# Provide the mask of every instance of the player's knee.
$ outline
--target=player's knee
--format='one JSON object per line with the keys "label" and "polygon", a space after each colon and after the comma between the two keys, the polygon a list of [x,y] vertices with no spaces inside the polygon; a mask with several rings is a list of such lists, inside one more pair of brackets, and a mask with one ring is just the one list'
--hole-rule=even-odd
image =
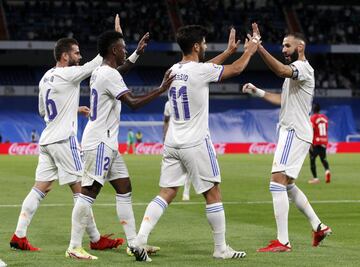
{"label": "player's knee", "polygon": [[132,192],[132,187],[130,178],[120,178],[122,179],[118,179],[111,181],[110,182],[115,190],[117,194],[125,194],[131,192]]}

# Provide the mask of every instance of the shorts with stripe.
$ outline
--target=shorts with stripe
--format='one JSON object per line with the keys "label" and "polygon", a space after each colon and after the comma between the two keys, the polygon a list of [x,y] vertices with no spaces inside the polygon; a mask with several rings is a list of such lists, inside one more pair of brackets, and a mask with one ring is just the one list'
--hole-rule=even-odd
{"label": "shorts with stripe", "polygon": [[294,129],[289,130],[283,127],[280,127],[279,132],[279,136],[272,167],[272,173],[279,172],[284,172],[288,176],[296,180],[299,174],[310,147],[311,144],[305,141],[298,138]]}
{"label": "shorts with stripe", "polygon": [[96,149],[84,151],[84,174],[82,180],[82,186],[91,186],[95,180],[96,181],[104,186],[105,181],[110,181],[123,178],[128,178],[129,174],[125,163],[122,157],[118,151],[112,149],[105,144],[100,142]]}
{"label": "shorts with stripe", "polygon": [[76,136],[72,136],[68,139],[51,144],[45,145],[40,145],[39,150],[39,157],[38,164],[36,170],[36,181],[45,182],[59,179],[59,185],[70,184],[80,181],[83,171],[83,164],[80,155],[80,149],[77,140]]}
{"label": "shorts with stripe", "polygon": [[211,141],[210,137],[206,137],[201,144],[193,147],[185,148],[174,148],[165,146],[163,155],[160,180],[159,185],[165,188],[183,186],[187,175],[191,181],[196,192],[199,194],[207,191],[213,187],[215,183],[220,183],[221,181],[220,171],[214,147]]}

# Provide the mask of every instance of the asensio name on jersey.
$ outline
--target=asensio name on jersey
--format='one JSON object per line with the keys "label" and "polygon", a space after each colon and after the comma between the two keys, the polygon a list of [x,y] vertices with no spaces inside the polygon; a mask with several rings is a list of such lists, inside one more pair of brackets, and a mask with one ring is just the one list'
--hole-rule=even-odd
{"label": "asensio name on jersey", "polygon": [[39,142],[40,145],[45,145],[50,144],[67,139],[71,136],[76,136],[78,125],[77,116],[79,105],[80,84],[82,80],[88,77],[95,68],[100,65],[102,61],[102,57],[98,55],[91,61],[81,66],[61,67],[54,67],[46,72],[39,83],[39,112],[46,122],[46,127],[42,133]]}
{"label": "asensio name on jersey", "polygon": [[208,119],[209,109],[209,83],[214,82],[218,82],[221,76],[223,70],[223,66],[210,63],[201,63],[190,61],[188,62],[174,64],[171,68],[172,74],[176,74],[176,77],[172,84],[172,87],[169,89],[168,94],[171,110],[171,114],[169,128],[165,140],[165,145],[170,147],[181,148],[196,146],[203,142],[206,136],[209,135]]}
{"label": "asensio name on jersey", "polygon": [[118,135],[120,122],[121,102],[119,99],[121,96],[129,91],[120,74],[117,70],[106,65],[102,65],[94,70],[91,76],[90,84],[91,96],[91,115],[84,131],[82,142],[82,146],[83,150],[89,150],[94,149],[102,142],[114,150],[118,151]]}

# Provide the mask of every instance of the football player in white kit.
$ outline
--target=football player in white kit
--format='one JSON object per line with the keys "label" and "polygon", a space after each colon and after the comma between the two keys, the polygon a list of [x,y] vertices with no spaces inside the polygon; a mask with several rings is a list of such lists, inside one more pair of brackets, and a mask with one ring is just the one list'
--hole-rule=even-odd
{"label": "football player in white kit", "polygon": [[[170,102],[168,100],[165,104],[164,109],[164,116],[163,135],[163,140],[164,142],[165,138],[168,128],[170,120],[171,112]],[[191,181],[187,174],[183,175],[184,181],[184,188],[182,196],[182,200],[185,201],[189,201],[190,199],[190,193]]]}
{"label": "football player in white kit", "polygon": [[[207,33],[206,29],[198,25],[191,25],[179,28],[176,37],[183,54],[182,61],[171,67],[172,72],[176,75],[168,94],[172,112],[168,131],[165,140],[160,181],[160,192],[147,206],[139,232],[135,241],[135,245],[132,249],[138,261],[151,261],[145,250],[149,235],[168,206],[177,194],[178,188],[184,184],[182,176],[186,173],[189,177],[197,194],[203,194],[206,201],[206,215],[212,230],[214,241],[214,248],[213,257],[220,259],[239,259],[246,256],[246,252],[233,250],[225,241],[225,215],[219,186],[221,178],[215,151],[211,140],[208,126],[209,104],[209,83],[216,82],[238,75],[245,69],[252,56],[256,51],[260,40],[250,37],[250,41],[246,40],[242,56],[229,65],[219,65],[214,63],[220,62],[217,57],[209,62],[203,63],[207,46],[205,39]],[[234,35],[233,42],[235,42],[235,32],[233,28],[230,33]],[[225,53],[225,57],[230,55]]]}
{"label": "football player in white kit", "polygon": [[[286,252],[291,251],[291,247],[288,235],[288,223],[289,199],[294,202],[297,207],[308,219],[311,224],[313,231],[313,246],[318,246],[323,239],[331,233],[331,229],[320,221],[303,192],[294,184],[298,176],[312,141],[313,132],[309,116],[311,109],[315,83],[314,78],[314,70],[306,59],[305,54],[305,37],[301,34],[295,33],[293,34],[287,34],[283,40],[282,47],[282,52],[288,65],[283,64],[269,54],[263,46],[259,45],[258,52],[264,61],[273,72],[279,76],[285,78],[281,94],[270,93],[260,89],[250,83],[245,84],[242,91],[263,98],[271,103],[281,106],[279,120],[279,134],[277,146],[274,157],[270,185],[270,191],[272,195],[274,211],[277,227],[277,239],[270,241],[269,245],[256,251],[261,252]],[[257,24],[253,24],[253,35],[261,37]]]}
{"label": "football player in white kit", "polygon": [[[120,121],[121,104],[125,103],[132,108],[138,108],[148,103],[167,90],[173,80],[174,76],[170,76],[170,70],[165,75],[162,84],[154,90],[143,96],[133,96],[116,68],[124,64],[126,57],[125,42],[121,33],[114,31],[109,31],[102,34],[98,40],[98,52],[104,58],[101,65],[92,72],[90,83],[91,111],[89,119],[84,131],[82,142],[82,148],[84,152],[84,174],[82,180],[81,194],[73,209],[72,220],[71,240],[65,256],[80,259],[97,259],[97,257],[89,254],[82,248],[82,239],[85,228],[85,223],[91,217],[93,204],[105,181],[109,181],[116,191],[116,209],[119,221],[123,226],[128,245],[131,245],[136,235],[136,228],[131,199],[132,192],[131,183],[126,165],[118,150],[118,137]],[[148,247],[151,253],[159,248]]]}
{"label": "football player in white kit", "polygon": [[[10,246],[15,249],[35,251],[40,249],[31,245],[26,237],[27,229],[41,201],[50,192],[53,181],[58,180],[60,185],[70,185],[75,203],[81,190],[80,182],[83,171],[83,165],[77,140],[78,112],[88,116],[90,111],[88,107],[79,107],[80,83],[91,75],[92,71],[102,63],[102,57],[98,55],[91,61],[80,67],[81,56],[78,42],[71,38],[63,38],[58,40],[54,49],[54,55],[56,62],[56,66],[45,73],[39,84],[39,112],[46,122],[46,127],[42,133],[39,141],[40,151],[34,186],[23,202],[15,233],[10,241]],[[86,230],[90,237],[90,248],[99,250],[117,247],[123,243],[123,239],[119,238],[113,239],[108,235],[101,236],[96,226],[92,215],[87,223]],[[143,53],[148,37],[148,32],[140,41],[136,50],[119,71],[126,72],[134,65],[134,55],[137,59],[139,54]],[[115,29],[121,33],[119,17],[115,17]]]}

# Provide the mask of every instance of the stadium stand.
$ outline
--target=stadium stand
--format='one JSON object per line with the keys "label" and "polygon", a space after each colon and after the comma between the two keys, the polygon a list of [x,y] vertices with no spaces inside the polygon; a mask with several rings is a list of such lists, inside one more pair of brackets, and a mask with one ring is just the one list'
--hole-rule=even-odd
{"label": "stadium stand", "polygon": [[[317,98],[336,127],[330,127],[330,139],[334,141],[345,141],[347,135],[360,133],[360,107],[359,103],[360,85],[359,48],[351,46],[359,43],[359,31],[360,5],[355,1],[344,1],[320,0],[315,4],[305,1],[263,0],[250,1],[230,0],[192,1],[188,0],[138,1],[83,1],[57,0],[53,1],[37,0],[0,0],[0,39],[14,41],[42,41],[39,45],[66,36],[74,37],[79,40],[84,62],[95,55],[95,45],[98,34],[113,27],[114,13],[119,12],[129,51],[133,51],[140,36],[146,31],[150,31],[152,40],[144,56],[139,61],[138,66],[124,77],[127,84],[138,93],[160,83],[166,69],[180,58],[173,45],[175,28],[185,24],[200,23],[211,31],[207,42],[223,44],[227,42],[229,25],[236,27],[238,38],[244,39],[245,35],[249,31],[251,22],[257,21],[261,28],[264,45],[281,58],[281,50],[280,43],[285,32],[296,29],[304,32],[309,41],[308,58],[315,70]],[[227,87],[213,89],[210,106],[212,131],[214,141],[274,141],[273,131],[277,108],[242,95],[239,88],[246,82],[252,82],[260,87],[276,89],[281,88],[283,80],[274,76],[257,55],[243,74],[226,82]],[[37,85],[44,72],[53,64],[51,43],[45,51],[26,49],[20,50],[0,49],[0,130],[4,141],[28,141],[33,127],[40,133],[44,127],[43,121],[37,114]],[[154,121],[153,126],[131,126],[135,130],[141,130],[144,134],[144,141],[161,141],[161,126],[162,114],[165,96],[137,112],[124,107],[122,112],[124,125],[120,132],[120,140],[126,141],[127,125],[134,125],[133,121]],[[83,91],[81,99],[82,104],[88,105],[88,79],[82,83]],[[86,122],[82,117],[79,126],[81,134]],[[219,49],[208,53],[208,58],[217,54]],[[340,45],[334,50],[334,44]],[[338,97],[325,98],[330,95]],[[271,129],[268,135],[266,129]],[[16,90],[23,90],[24,94]],[[258,122],[263,119],[264,124]],[[272,114],[267,117],[263,114]]]}

